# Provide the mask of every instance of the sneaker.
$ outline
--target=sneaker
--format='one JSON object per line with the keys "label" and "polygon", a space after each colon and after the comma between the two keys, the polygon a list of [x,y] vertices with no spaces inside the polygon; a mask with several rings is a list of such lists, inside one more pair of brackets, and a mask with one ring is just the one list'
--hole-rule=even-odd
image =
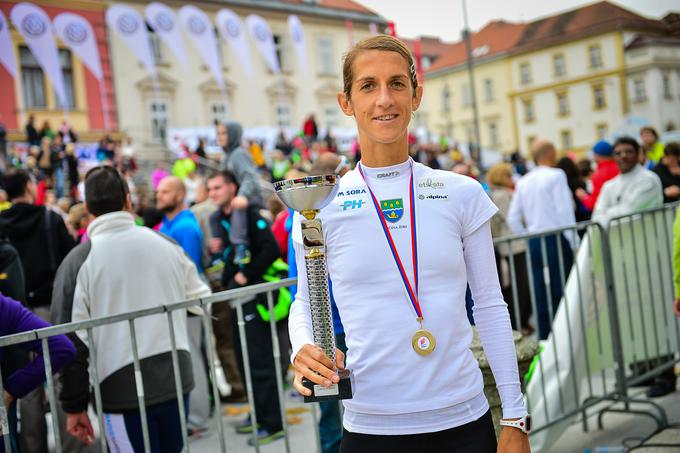
{"label": "sneaker", "polygon": [[[257,436],[259,441],[259,445],[263,446],[273,442],[285,436],[285,432],[282,430],[271,432],[263,428],[259,428],[257,432]],[[255,446],[254,438],[250,438],[247,443],[251,446]]]}
{"label": "sneaker", "polygon": [[[253,427],[252,425],[250,416],[249,416],[239,425],[237,425],[235,429],[238,434],[251,434],[253,431]],[[258,423],[258,430],[260,429]]]}
{"label": "sneaker", "polygon": [[245,266],[251,262],[251,255],[250,251],[247,246],[248,245],[243,244],[239,244],[235,246],[235,251],[233,263],[239,266]]}

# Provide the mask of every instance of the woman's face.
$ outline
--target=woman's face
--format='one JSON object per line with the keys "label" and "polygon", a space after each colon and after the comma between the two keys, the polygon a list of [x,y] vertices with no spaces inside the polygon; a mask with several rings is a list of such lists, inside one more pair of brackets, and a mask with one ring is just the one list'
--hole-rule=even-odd
{"label": "woman's face", "polygon": [[351,90],[351,99],[347,99],[343,92],[339,96],[340,105],[346,115],[355,117],[358,129],[362,139],[382,144],[390,144],[406,138],[407,130],[413,111],[418,108],[422,95],[422,87],[416,88],[415,96],[410,80],[410,70],[406,61],[400,54],[391,51],[369,50],[359,54],[353,63],[354,77]]}

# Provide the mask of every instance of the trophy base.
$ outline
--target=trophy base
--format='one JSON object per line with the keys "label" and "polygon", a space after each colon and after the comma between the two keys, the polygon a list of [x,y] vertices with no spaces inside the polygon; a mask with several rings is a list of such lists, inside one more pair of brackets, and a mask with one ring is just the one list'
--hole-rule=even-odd
{"label": "trophy base", "polygon": [[350,370],[338,370],[338,374],[341,380],[336,384],[334,384],[327,388],[317,384],[305,378],[302,379],[303,386],[312,391],[312,396],[304,396],[304,402],[307,403],[334,400],[352,399],[353,395],[353,385],[352,387],[353,376]]}

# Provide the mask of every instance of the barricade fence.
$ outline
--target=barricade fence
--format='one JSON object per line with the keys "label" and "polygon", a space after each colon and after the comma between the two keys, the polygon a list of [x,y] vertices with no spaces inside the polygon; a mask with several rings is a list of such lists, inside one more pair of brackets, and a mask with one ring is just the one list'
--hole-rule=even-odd
{"label": "barricade fence", "polygon": [[[624,411],[652,416],[661,427],[667,424],[665,411],[654,402],[629,396],[630,386],[660,375],[673,367],[680,349],[680,326],[670,307],[673,299],[672,268],[673,222],[677,204],[611,219],[606,226],[585,221],[569,228],[495,239],[501,285],[514,328],[540,339],[540,349],[528,373],[524,376],[528,406],[534,418],[533,451],[545,451],[579,415],[586,430],[589,409],[599,412],[599,422],[606,411]],[[167,305],[0,337],[0,348],[36,340],[42,343],[48,396],[51,408],[56,408],[58,399],[50,360],[48,339],[55,335],[81,332],[89,350],[89,369],[101,451],[107,451],[101,391],[96,367],[98,352],[94,346],[93,335],[98,327],[115,323],[128,323],[145,450],[151,451],[136,332],[136,320],[151,316],[164,316],[167,322],[178,408],[185,450],[190,451],[173,313],[193,307],[203,307],[202,321],[205,345],[212,345],[212,325],[209,308],[214,304],[228,303],[235,309],[242,356],[254,447],[259,452],[256,413],[243,307],[258,295],[266,295],[279,402],[285,436],[283,444],[287,453],[291,450],[286,414],[282,361],[274,308],[274,294],[278,289],[296,284],[294,278],[216,293],[207,297],[173,303]],[[214,348],[206,347],[212,397],[216,404],[214,422],[221,453],[227,451],[217,380]],[[59,411],[51,410],[56,451],[61,452]],[[311,411],[317,451],[321,448],[315,405]],[[8,433],[5,403],[0,402],[1,435]],[[632,409],[631,403],[646,403],[651,410]],[[8,434],[1,437],[6,452],[11,451]],[[622,403],[622,408],[613,407],[610,403]],[[3,391],[3,381],[0,377],[0,395]]]}

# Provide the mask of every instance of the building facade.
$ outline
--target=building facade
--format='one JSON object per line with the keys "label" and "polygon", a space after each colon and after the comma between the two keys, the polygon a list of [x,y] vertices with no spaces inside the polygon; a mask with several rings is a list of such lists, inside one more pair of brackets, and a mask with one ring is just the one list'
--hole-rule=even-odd
{"label": "building facade", "polygon": [[[97,141],[106,133],[116,133],[118,126],[114,89],[111,70],[108,41],[104,15],[106,5],[101,2],[93,0],[83,0],[64,2],[53,0],[36,0],[32,2],[43,9],[51,19],[61,12],[70,12],[78,14],[85,18],[92,26],[101,60],[103,73],[103,84],[84,66],[78,57],[56,38],[68,105],[64,108],[58,104],[54,91],[46,76],[18,31],[11,27],[11,36],[16,58],[17,77],[15,81],[5,69],[0,67],[0,121],[4,123],[8,131],[8,140],[13,141],[24,141],[24,125],[29,115],[34,115],[36,127],[40,128],[45,121],[49,122],[52,129],[57,130],[65,119],[72,126],[82,141]],[[9,20],[11,10],[20,1],[4,0],[0,2],[0,9]]]}
{"label": "building facade", "polygon": [[[117,92],[126,94],[118,98],[121,131],[134,140],[138,149],[152,156],[163,150],[168,128],[209,128],[217,121],[236,120],[246,128],[265,127],[300,128],[308,115],[314,114],[318,125],[324,127],[352,127],[353,120],[344,116],[337,103],[337,93],[342,90],[341,58],[352,42],[370,35],[369,24],[385,25],[383,18],[351,1],[323,0],[312,2],[251,2],[230,0],[194,2],[213,22],[220,8],[230,8],[243,20],[250,14],[258,14],[267,21],[272,30],[282,71],[280,76],[269,71],[252,40],[248,39],[254,76],[247,76],[227,42],[218,39],[226,90],[222,92],[198,54],[185,39],[189,62],[184,68],[169,50],[151,32],[151,37],[159,80],[158,88],[150,75],[117,36],[111,37],[111,51]],[[305,72],[298,62],[289,36],[287,19],[290,14],[297,14],[303,26],[309,69]],[[124,3],[142,13],[146,2],[135,1]],[[174,2],[167,4],[175,9],[183,5]]]}

